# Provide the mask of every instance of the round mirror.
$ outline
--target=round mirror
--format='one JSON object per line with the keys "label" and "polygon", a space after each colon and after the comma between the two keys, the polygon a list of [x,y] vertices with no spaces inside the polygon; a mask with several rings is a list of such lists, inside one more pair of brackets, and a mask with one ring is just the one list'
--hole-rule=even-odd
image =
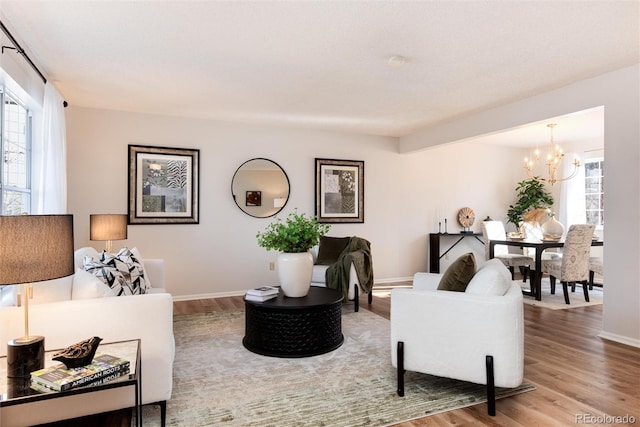
{"label": "round mirror", "polygon": [[247,214],[254,217],[263,218],[275,215],[282,210],[288,199],[290,190],[288,177],[284,171],[277,163],[265,158],[254,158],[243,163],[236,171],[233,177],[231,187],[233,198],[238,207]]}

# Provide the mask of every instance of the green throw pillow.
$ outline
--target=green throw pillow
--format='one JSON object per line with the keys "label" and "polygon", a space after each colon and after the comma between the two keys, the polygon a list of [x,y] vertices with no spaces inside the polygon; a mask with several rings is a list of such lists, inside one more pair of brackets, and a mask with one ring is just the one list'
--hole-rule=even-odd
{"label": "green throw pillow", "polygon": [[350,237],[334,237],[322,236],[320,239],[318,254],[316,264],[323,265],[330,265],[336,262],[343,251],[349,244]]}
{"label": "green throw pillow", "polygon": [[467,286],[473,277],[476,271],[476,265],[473,253],[468,253],[461,256],[452,263],[443,275],[437,289],[451,291],[464,292]]}

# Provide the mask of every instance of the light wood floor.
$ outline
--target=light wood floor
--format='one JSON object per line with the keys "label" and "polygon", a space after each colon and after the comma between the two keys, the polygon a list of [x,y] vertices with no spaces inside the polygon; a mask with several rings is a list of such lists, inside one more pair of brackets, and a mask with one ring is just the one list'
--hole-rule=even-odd
{"label": "light wood floor", "polygon": [[[399,424],[404,427],[427,426],[527,426],[602,425],[624,424],[621,420],[588,418],[606,416],[633,417],[636,425],[640,425],[640,349],[601,339],[596,335],[601,331],[602,315],[602,306],[595,306],[554,311],[525,304],[525,380],[535,386],[536,390],[497,401],[497,416],[489,417],[486,413],[486,405],[482,404]],[[242,296],[173,303],[175,314],[182,314],[243,308]],[[372,306],[367,305],[366,296],[360,299],[361,310],[367,309],[388,319],[390,311],[389,287],[409,284],[399,283],[383,287],[375,286]]]}

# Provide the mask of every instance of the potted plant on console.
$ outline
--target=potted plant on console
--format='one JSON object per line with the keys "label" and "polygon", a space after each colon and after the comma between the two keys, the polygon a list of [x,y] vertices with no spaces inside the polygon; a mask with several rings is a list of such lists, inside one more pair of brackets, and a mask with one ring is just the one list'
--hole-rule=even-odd
{"label": "potted plant on console", "polygon": [[298,215],[297,211],[289,214],[285,220],[276,217],[276,221],[268,225],[263,232],[258,232],[256,236],[260,246],[270,250],[276,250],[281,252],[277,258],[277,270],[281,288],[286,297],[303,297],[307,295],[311,281],[313,265],[313,257],[309,250],[319,243],[320,237],[326,234],[331,226],[327,224],[319,224],[316,218],[307,216],[303,213]]}

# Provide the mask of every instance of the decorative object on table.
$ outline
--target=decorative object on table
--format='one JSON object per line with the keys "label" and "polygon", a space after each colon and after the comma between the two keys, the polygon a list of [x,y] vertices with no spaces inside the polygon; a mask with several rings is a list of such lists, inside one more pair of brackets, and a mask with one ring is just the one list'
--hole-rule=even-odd
{"label": "decorative object on table", "polygon": [[125,214],[90,214],[90,240],[95,241],[106,241],[105,248],[107,252],[112,252],[112,244],[113,240],[127,240],[128,222],[128,216]]}
{"label": "decorative object on table", "polygon": [[98,352],[92,362],[86,365],[73,368],[68,368],[61,364],[42,369],[31,373],[31,387],[40,391],[64,391],[82,386],[96,385],[113,380],[129,373],[130,369],[130,361],[126,359],[106,354],[99,354]]}
{"label": "decorative object on table", "polygon": [[545,186],[544,179],[537,177],[520,181],[515,188],[517,200],[514,204],[510,205],[507,213],[508,221],[518,227],[523,220],[523,216],[527,211],[540,208],[547,209],[553,205],[554,201],[553,197],[550,192],[546,190]]}
{"label": "decorative object on table", "polygon": [[[551,123],[546,125],[550,130],[550,141],[549,150],[545,158],[546,158],[545,164],[548,170],[548,177],[547,181],[553,186],[556,182],[568,180],[576,176],[579,170],[580,164],[579,158],[576,155],[572,163],[573,167],[569,175],[563,178],[558,178],[557,176],[558,170],[561,166],[565,154],[561,148],[554,142],[553,130],[557,124]],[[524,162],[524,167],[526,170],[529,177],[533,178],[534,176],[533,170],[535,165],[540,163],[540,153],[537,148],[531,158],[525,157]]]}
{"label": "decorative object on table", "polygon": [[264,301],[278,297],[279,292],[279,288],[270,286],[263,286],[263,287],[251,289],[246,292],[245,299],[252,301]]}
{"label": "decorative object on table", "polygon": [[30,372],[44,368],[44,337],[29,335],[28,306],[31,287],[30,283],[65,277],[74,274],[73,215],[22,215],[18,216],[0,216],[0,285],[22,284],[21,302],[24,307],[24,337],[9,341],[7,349],[7,377],[29,377]]}
{"label": "decorative object on table", "polygon": [[319,224],[315,217],[308,217],[303,213],[299,215],[297,211],[289,214],[285,221],[277,217],[275,222],[269,224],[263,232],[258,232],[256,236],[260,246],[270,250],[282,251],[277,258],[277,268],[281,288],[285,296],[292,297],[304,297],[308,292],[311,281],[313,265],[313,258],[309,250],[319,243],[320,237],[326,234],[331,226],[327,224]]}
{"label": "decorative object on table", "polygon": [[463,233],[472,233],[470,228],[473,224],[475,220],[475,213],[470,207],[464,207],[458,211],[458,221],[463,228]]}
{"label": "decorative object on table", "polygon": [[364,223],[364,161],[323,159],[315,158],[315,213],[319,223]]}
{"label": "decorative object on table", "polygon": [[262,206],[262,198],[261,191],[257,191],[253,190],[255,191],[246,191],[245,204],[245,206],[253,206],[258,207]]}
{"label": "decorative object on table", "polygon": [[543,223],[541,227],[543,234],[543,238],[548,239],[558,239],[562,237],[564,233],[564,225],[555,219],[555,215],[552,211],[549,215],[551,217],[547,221]]}
{"label": "decorative object on table", "polygon": [[129,224],[166,224],[199,223],[199,149],[189,149],[128,145],[129,171]]}
{"label": "decorative object on table", "polygon": [[96,336],[71,345],[53,355],[52,360],[60,361],[68,368],[74,368],[87,365],[92,361],[96,351],[102,339],[102,338]]}

